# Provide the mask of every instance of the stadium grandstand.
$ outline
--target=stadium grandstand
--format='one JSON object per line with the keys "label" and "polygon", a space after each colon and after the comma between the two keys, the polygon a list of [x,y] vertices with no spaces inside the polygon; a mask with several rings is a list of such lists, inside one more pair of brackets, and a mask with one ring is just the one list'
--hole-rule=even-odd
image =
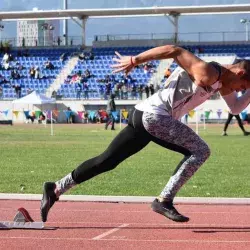
{"label": "stadium grandstand", "polygon": [[[231,63],[237,58],[250,58],[250,44],[246,41],[199,41],[193,42],[179,40],[181,36],[178,32],[178,25],[179,19],[186,15],[220,14],[244,13],[250,11],[250,5],[196,6],[191,7],[181,6],[117,9],[44,11],[0,12],[1,21],[32,20],[41,19],[61,19],[70,17],[81,26],[83,41],[75,46],[73,42],[62,44],[59,37],[54,39],[52,43],[45,41],[45,30],[43,41],[30,41],[30,37],[21,37],[20,45],[8,43],[1,42],[1,66],[0,70],[1,82],[1,98],[3,110],[12,109],[12,100],[23,97],[33,91],[47,96],[56,98],[58,104],[68,103],[64,106],[72,106],[79,110],[97,110],[103,108],[110,93],[115,93],[119,109],[129,109],[136,103],[163,87],[166,79],[165,73],[168,68],[172,72],[176,67],[176,63],[170,60],[155,61],[148,65],[137,67],[127,78],[120,74],[113,75],[110,67],[115,50],[124,55],[134,55],[158,45],[169,44],[177,44],[186,48],[207,61],[215,61],[226,64]],[[155,16],[163,15],[168,16],[174,27],[174,32],[171,39],[140,39],[140,36],[126,39],[126,35],[118,35],[96,36],[91,46],[85,45],[85,39],[86,19],[91,18],[111,18],[122,15],[126,17]],[[213,110],[220,106],[225,110],[225,106],[218,95],[214,95],[201,109]],[[217,118],[216,111],[210,117]],[[44,30],[48,27],[43,23]],[[226,116],[225,112],[222,117]]]}

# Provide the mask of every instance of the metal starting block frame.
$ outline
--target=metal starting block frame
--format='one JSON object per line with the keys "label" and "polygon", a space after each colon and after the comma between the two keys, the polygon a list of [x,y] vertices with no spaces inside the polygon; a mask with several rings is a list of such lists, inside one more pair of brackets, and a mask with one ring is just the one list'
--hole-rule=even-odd
{"label": "metal starting block frame", "polygon": [[30,215],[28,211],[24,208],[19,208],[13,220],[14,221],[0,221],[0,230],[3,229],[43,229],[44,227],[44,223],[42,222],[35,222]]}
{"label": "metal starting block frame", "polygon": [[0,221],[0,229],[43,229],[44,227],[44,223],[42,222],[23,222],[7,221]]}

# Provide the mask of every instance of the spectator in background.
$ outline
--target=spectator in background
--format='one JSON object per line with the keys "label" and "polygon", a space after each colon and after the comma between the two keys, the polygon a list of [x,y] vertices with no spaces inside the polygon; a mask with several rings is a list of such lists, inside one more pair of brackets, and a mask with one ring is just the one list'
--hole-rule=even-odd
{"label": "spectator in background", "polygon": [[80,83],[77,83],[76,86],[76,97],[79,101],[81,99],[82,87]]}
{"label": "spectator in background", "polygon": [[99,89],[100,97],[101,99],[105,99],[104,95],[105,93],[105,88],[103,84],[99,84]]}
{"label": "spectator in background", "polygon": [[9,54],[9,61],[14,61],[14,58],[12,54]]}
{"label": "spectator in background", "polygon": [[2,65],[4,70],[9,70],[10,69],[10,65],[9,61],[7,62],[3,62]]}
{"label": "spectator in background", "polygon": [[238,124],[242,131],[244,136],[248,136],[250,133],[250,132],[246,131],[243,124],[241,119],[239,115],[238,113],[238,115],[234,115],[229,112],[228,115],[227,121],[226,122],[224,126],[224,130],[223,131],[222,136],[228,136],[227,131],[226,133],[229,124],[230,124],[231,121],[234,116],[237,120]]}
{"label": "spectator in background", "polygon": [[30,123],[29,122],[30,119],[33,124],[34,122],[34,121],[36,118],[35,112],[34,111],[30,111],[28,115],[26,117],[27,120],[26,123]]}
{"label": "spectator in background", "polygon": [[52,61],[47,60],[49,61],[46,61],[44,66],[46,70],[47,69],[53,70],[54,69],[54,65],[50,62]]}
{"label": "spectator in background", "polygon": [[171,72],[169,68],[167,67],[164,72],[164,77],[165,79],[169,78],[169,77],[171,74]]}
{"label": "spectator in background", "polygon": [[16,62],[15,65],[14,69],[15,68],[17,70],[23,70],[24,69],[23,65],[22,65],[18,62]]}
{"label": "spectator in background", "polygon": [[115,84],[113,90],[114,94],[118,100],[119,98],[120,100],[119,96],[119,85],[117,84]]}
{"label": "spectator in background", "polygon": [[35,69],[35,79],[40,79],[41,78],[40,71],[39,67],[37,66]]}
{"label": "spectator in background", "polygon": [[154,85],[152,84],[150,84],[149,88],[151,96],[152,95],[155,93]]}
{"label": "spectator in background", "polygon": [[89,57],[90,60],[94,60],[94,53],[92,52],[90,52]]}
{"label": "spectator in background", "polygon": [[42,112],[39,116],[38,123],[43,123],[41,122],[45,121],[46,117],[44,113]]}
{"label": "spectator in background", "polygon": [[84,97],[85,99],[89,99],[89,87],[87,82],[84,82],[83,85]]}
{"label": "spectator in background", "polygon": [[56,99],[57,94],[56,90],[53,90],[52,93],[51,97]]}
{"label": "spectator in background", "polygon": [[35,74],[36,72],[34,67],[32,66],[29,71],[30,78],[35,78]]}
{"label": "spectator in background", "polygon": [[150,97],[149,96],[149,86],[147,85],[145,85],[144,89],[146,94],[146,98]]}
{"label": "spectator in background", "polygon": [[[250,132],[247,132],[244,128],[242,121],[239,115],[240,114],[235,115],[229,112],[228,114],[228,118],[224,126],[224,129],[222,134],[223,136],[227,136],[228,134],[226,133],[228,126],[230,123],[233,117],[235,117],[237,120],[238,124],[241,129],[243,133],[243,135],[248,136],[250,133]],[[237,92],[236,96],[239,98],[243,95],[245,94],[246,90],[245,91],[241,91]]]}
{"label": "spectator in background", "polygon": [[85,53],[83,52],[79,54],[78,59],[81,61],[83,61],[87,59]]}
{"label": "spectator in background", "polygon": [[0,85],[3,84],[10,82],[6,80],[5,77],[0,74]]}
{"label": "spectator in background", "polygon": [[137,88],[138,96],[139,100],[142,100],[143,92],[143,84],[139,84],[139,87],[137,84]]}
{"label": "spectator in background", "polygon": [[128,88],[126,84],[123,84],[121,88],[122,99],[127,100],[128,98]]}
{"label": "spectator in background", "polygon": [[137,99],[137,87],[135,83],[133,83],[131,87],[131,98],[133,99]]}
{"label": "spectator in background", "polygon": [[22,90],[21,85],[15,84],[17,85],[12,85],[12,86],[15,90],[16,96],[18,99],[21,98],[21,88]]}
{"label": "spectator in background", "polygon": [[57,41],[57,45],[60,46],[62,41],[61,40],[59,36],[58,35]]}
{"label": "spectator in background", "polygon": [[75,117],[74,113],[69,106],[68,108],[67,106],[67,111],[70,111],[70,114],[68,118],[67,119],[67,123],[74,123],[74,117]]}
{"label": "spectator in background", "polygon": [[84,117],[83,115],[84,121],[84,123],[88,123],[89,121],[88,116],[89,118],[89,114],[88,111],[84,111]]}
{"label": "spectator in background", "polygon": [[9,61],[9,54],[7,53],[5,53],[2,59],[2,63],[5,64],[3,63],[8,63]]}
{"label": "spectator in background", "polygon": [[86,77],[86,78],[90,78],[91,77],[91,73],[87,68],[84,73]]}
{"label": "spectator in background", "polygon": [[11,79],[20,79],[21,77],[17,70],[11,70]]}
{"label": "spectator in background", "polygon": [[111,126],[111,130],[115,130],[114,126],[115,122],[115,120],[113,116],[112,112],[116,111],[116,107],[114,99],[115,99],[115,95],[113,94],[111,94],[107,104],[106,112],[107,110],[108,117],[107,121],[105,125],[105,127],[106,131],[108,127],[111,123],[112,124]]}

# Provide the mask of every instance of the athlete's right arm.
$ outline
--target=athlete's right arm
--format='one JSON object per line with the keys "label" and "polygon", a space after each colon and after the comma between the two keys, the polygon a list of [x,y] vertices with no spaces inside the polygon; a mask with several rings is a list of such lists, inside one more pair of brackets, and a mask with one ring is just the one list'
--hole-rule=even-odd
{"label": "athlete's right arm", "polygon": [[123,56],[116,52],[117,58],[113,59],[118,63],[111,67],[115,68],[114,73],[123,71],[127,74],[132,70],[134,66],[153,60],[159,60],[173,58],[179,66],[183,68],[190,76],[191,78],[197,85],[204,86],[212,85],[218,78],[218,72],[214,67],[200,59],[190,52],[180,47],[172,45],[165,45],[150,49],[139,54],[135,56]]}
{"label": "athlete's right arm", "polygon": [[230,110],[230,113],[234,115],[238,115],[240,113],[249,105],[250,101],[250,90],[248,89],[244,94],[239,97],[237,93],[235,91],[231,93],[226,95],[222,95],[222,97],[225,101]]}

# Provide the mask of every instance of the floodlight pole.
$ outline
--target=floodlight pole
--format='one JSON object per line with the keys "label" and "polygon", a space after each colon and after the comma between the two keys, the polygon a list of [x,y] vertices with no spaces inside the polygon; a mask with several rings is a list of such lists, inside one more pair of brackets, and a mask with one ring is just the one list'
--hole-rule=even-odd
{"label": "floodlight pole", "polygon": [[179,39],[178,38],[178,32],[179,34],[178,28],[178,24],[180,13],[174,12],[172,12],[168,15],[170,16],[167,16],[169,20],[174,26],[174,43],[177,44]]}
{"label": "floodlight pole", "polygon": [[[65,41],[65,45],[68,45],[68,24],[67,19],[64,19],[63,24],[63,33]],[[64,0],[63,5],[63,9],[66,10],[68,9],[68,1],[66,0]]]}
{"label": "floodlight pole", "polygon": [[246,40],[248,43],[249,39],[249,27],[248,26],[250,22],[250,20],[245,19],[241,19],[240,22],[245,25]]}
{"label": "floodlight pole", "polygon": [[4,29],[4,24],[3,26],[0,22],[0,41],[2,41],[2,33]]}
{"label": "floodlight pole", "polygon": [[249,20],[245,23],[246,35],[246,41],[249,41],[249,27],[248,26],[250,22]]}
{"label": "floodlight pole", "polygon": [[86,32],[85,34],[86,28],[85,30],[87,19],[89,17],[85,16],[80,18],[78,18],[82,21],[81,24],[78,20],[78,19],[71,17],[72,21],[74,21],[77,25],[81,27],[82,31],[82,45],[85,46],[86,44]]}

